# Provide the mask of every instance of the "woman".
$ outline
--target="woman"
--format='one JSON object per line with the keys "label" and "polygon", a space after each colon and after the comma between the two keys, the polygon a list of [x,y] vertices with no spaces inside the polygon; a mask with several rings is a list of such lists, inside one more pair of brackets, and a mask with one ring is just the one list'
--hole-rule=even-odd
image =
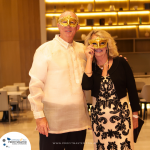
{"label": "woman", "polygon": [[[96,150],[134,150],[133,143],[133,129],[138,127],[138,112],[140,109],[139,101],[137,93],[134,79],[132,71],[129,65],[125,59],[121,57],[118,57],[118,53],[116,45],[114,40],[109,33],[103,30],[94,30],[89,33],[86,39],[85,43],[86,47],[85,52],[87,58],[87,62],[84,75],[83,74],[82,86],[83,90],[91,90],[92,96],[92,101],[91,114],[93,134],[94,142],[94,146]],[[129,100],[127,97],[127,92],[128,90]],[[130,105],[129,103],[130,99]]]}

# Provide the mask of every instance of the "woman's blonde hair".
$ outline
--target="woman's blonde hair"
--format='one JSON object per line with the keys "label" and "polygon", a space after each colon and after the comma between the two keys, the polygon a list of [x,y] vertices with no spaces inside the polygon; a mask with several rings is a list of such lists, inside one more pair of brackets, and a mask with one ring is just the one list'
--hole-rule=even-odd
{"label": "woman's blonde hair", "polygon": [[109,33],[103,30],[93,30],[86,36],[85,40],[85,44],[86,48],[89,44],[88,42],[91,38],[93,34],[101,38],[106,38],[108,41],[109,55],[109,56],[113,58],[118,56],[119,55],[116,44],[114,40]]}

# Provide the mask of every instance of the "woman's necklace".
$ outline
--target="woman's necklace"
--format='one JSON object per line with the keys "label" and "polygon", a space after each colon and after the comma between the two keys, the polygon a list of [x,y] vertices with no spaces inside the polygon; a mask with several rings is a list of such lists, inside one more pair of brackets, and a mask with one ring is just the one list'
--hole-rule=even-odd
{"label": "woman's necklace", "polygon": [[102,65],[98,65],[100,69],[101,68],[103,70],[105,65],[107,64],[108,60],[107,58],[107,61]]}

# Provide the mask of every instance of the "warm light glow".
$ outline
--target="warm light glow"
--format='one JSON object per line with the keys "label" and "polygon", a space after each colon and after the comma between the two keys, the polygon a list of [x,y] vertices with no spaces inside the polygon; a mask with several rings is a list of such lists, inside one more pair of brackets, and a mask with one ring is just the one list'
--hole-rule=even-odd
{"label": "warm light glow", "polygon": [[[106,26],[100,27],[101,26],[97,27],[80,27],[79,31],[80,30],[86,30],[99,29],[123,29],[130,28],[134,28],[137,26]],[[52,31],[57,31],[58,29],[58,27],[50,27],[46,29]],[[149,25],[149,27],[150,27],[150,26]]]}
{"label": "warm light glow", "polygon": [[93,27],[93,29],[121,29],[132,28],[136,28],[136,26],[111,26],[105,27],[107,26],[103,27]]}
{"label": "warm light glow", "polygon": [[56,14],[52,13],[50,14],[46,14],[46,16],[60,16],[62,14],[60,13]]}
{"label": "warm light glow", "polygon": [[136,14],[149,14],[149,11],[129,11],[131,12],[127,11],[125,12],[118,12],[118,15],[122,15],[131,14],[129,15]]}
{"label": "warm light glow", "polygon": [[69,2],[70,4],[70,2],[74,3],[85,2],[94,2],[94,0],[45,0],[45,2],[50,3],[57,3],[58,2],[65,3]]}
{"label": "warm light glow", "polygon": [[138,2],[139,1],[144,1],[142,2],[146,1],[150,1],[148,0],[131,0],[129,1],[134,1]]}
{"label": "warm light glow", "polygon": [[76,13],[77,16],[93,16],[106,15],[116,15],[118,13],[116,12],[99,12],[97,13],[93,12],[95,13],[92,12],[90,13]]}
{"label": "warm light glow", "polygon": [[[58,27],[51,27],[47,28],[47,30],[54,31],[58,31]],[[80,30],[92,30],[92,27],[80,27],[79,31]]]}
{"label": "warm light glow", "polygon": [[79,31],[80,30],[92,30],[92,27],[80,27]]}
{"label": "warm light glow", "polygon": [[[147,104],[147,109],[149,109],[150,108],[150,104]],[[144,109],[144,104],[142,104],[142,109]]]}
{"label": "warm light glow", "polygon": [[[139,24],[138,21],[136,22],[127,22],[128,25],[138,25]],[[120,23],[118,24],[120,25],[124,25],[124,22]],[[143,22],[142,21],[142,23],[143,23]]]}
{"label": "warm light glow", "polygon": [[[115,15],[118,13],[116,12],[99,12],[97,13],[92,12],[88,13],[76,13],[77,16],[93,16],[106,15]],[[47,13],[46,16],[59,16],[62,14],[60,13],[56,13],[58,14],[54,13]]]}
{"label": "warm light glow", "polygon": [[[99,0],[95,0],[95,2],[110,2],[110,0]],[[111,0],[111,1],[115,2],[119,2],[122,1],[127,2],[129,0]]]}
{"label": "warm light glow", "polygon": [[[139,25],[139,24],[138,20],[137,22],[127,22],[127,25]],[[120,22],[120,23],[117,24],[119,25],[124,25],[124,22]],[[142,22],[142,25],[146,25],[148,23],[146,22]]]}
{"label": "warm light glow", "polygon": [[139,28],[150,28],[150,25],[139,25]]}
{"label": "warm light glow", "polygon": [[57,31],[58,29],[58,27],[50,27],[52,28],[47,28],[47,30],[53,31]]}

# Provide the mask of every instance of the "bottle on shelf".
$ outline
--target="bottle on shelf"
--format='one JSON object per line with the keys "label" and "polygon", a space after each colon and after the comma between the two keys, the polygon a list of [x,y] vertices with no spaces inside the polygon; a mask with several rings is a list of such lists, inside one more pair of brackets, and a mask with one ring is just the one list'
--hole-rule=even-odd
{"label": "bottle on shelf", "polygon": [[142,18],[140,17],[138,17],[138,20],[139,24],[142,24]]}
{"label": "bottle on shelf", "polygon": [[138,10],[138,6],[134,6],[134,10]]}
{"label": "bottle on shelf", "polygon": [[145,33],[145,37],[149,37],[149,32],[147,30]]}
{"label": "bottle on shelf", "polygon": [[100,26],[101,25],[105,25],[105,18],[100,18],[99,21]]}
{"label": "bottle on shelf", "polygon": [[63,12],[67,11],[66,10],[66,6],[63,6]]}
{"label": "bottle on shelf", "polygon": [[82,34],[81,37],[82,40],[85,40],[86,39],[86,35],[84,34]]}
{"label": "bottle on shelf", "polygon": [[110,7],[110,11],[114,11],[115,10],[115,6],[114,5],[110,5],[109,9]]}
{"label": "bottle on shelf", "polygon": [[74,8],[74,12],[77,12],[77,8]]}
{"label": "bottle on shelf", "polygon": [[56,6],[54,6],[54,12],[56,12]]}
{"label": "bottle on shelf", "polygon": [[89,12],[91,12],[93,10],[93,6],[90,2],[87,7]]}
{"label": "bottle on shelf", "polygon": [[57,21],[55,16],[53,16],[52,21],[52,27],[56,27],[57,25]]}
{"label": "bottle on shelf", "polygon": [[111,18],[109,18],[108,23],[108,25],[112,25],[112,21]]}
{"label": "bottle on shelf", "polygon": [[84,12],[84,10],[83,3],[80,8],[80,12]]}

